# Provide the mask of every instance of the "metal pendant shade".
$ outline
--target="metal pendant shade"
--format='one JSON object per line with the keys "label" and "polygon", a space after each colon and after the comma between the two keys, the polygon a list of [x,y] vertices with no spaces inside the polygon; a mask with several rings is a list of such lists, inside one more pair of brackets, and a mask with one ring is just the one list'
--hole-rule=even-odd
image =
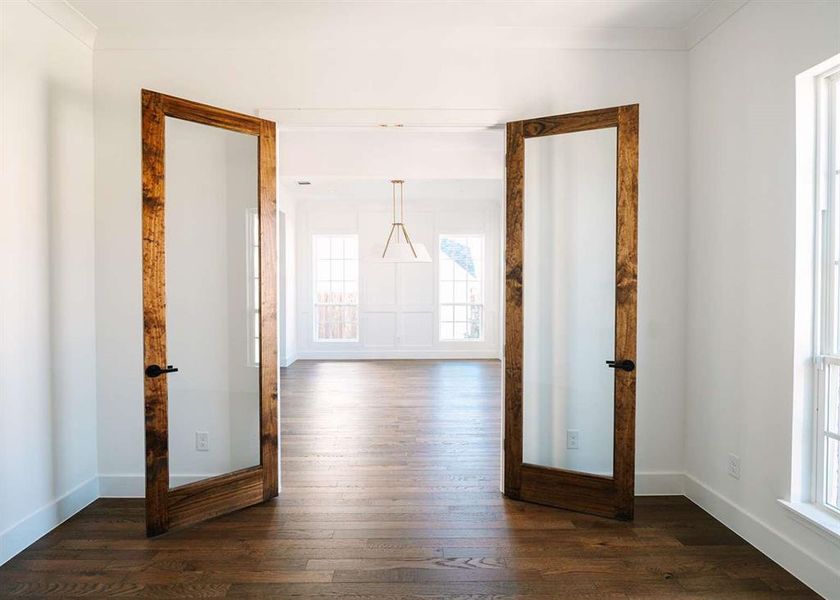
{"label": "metal pendant shade", "polygon": [[[393,213],[392,224],[381,259],[384,262],[406,263],[421,262],[431,262],[431,257],[424,244],[412,241],[404,222],[404,212],[403,208],[404,200],[404,180],[392,180],[393,190],[393,197],[392,201]],[[399,190],[399,220],[397,216],[397,198]]]}

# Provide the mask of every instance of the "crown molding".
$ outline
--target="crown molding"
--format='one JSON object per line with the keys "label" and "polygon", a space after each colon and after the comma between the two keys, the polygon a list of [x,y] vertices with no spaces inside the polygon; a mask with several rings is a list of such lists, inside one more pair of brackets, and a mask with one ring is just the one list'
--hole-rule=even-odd
{"label": "crown molding", "polygon": [[38,9],[90,49],[94,48],[97,31],[97,27],[75,8],[65,0],[27,0]]}
{"label": "crown molding", "polygon": [[[356,48],[382,50],[395,43],[401,47],[426,45],[432,36],[440,47],[539,48],[606,50],[627,50],[670,51],[691,50],[747,4],[750,0],[715,0],[707,8],[693,18],[685,28],[608,27],[604,28],[570,27],[480,27],[470,28],[439,26],[432,31],[427,28],[403,31],[399,39],[381,38],[379,29],[358,29],[350,40]],[[303,45],[310,49],[335,48],[336,40],[331,36],[318,35],[308,37],[299,32],[287,32],[279,37],[276,31],[249,30],[246,38],[234,33],[221,44],[217,31],[181,31],[153,32],[105,29],[101,31],[67,0],[27,0],[88,47],[99,50],[249,49],[279,50],[287,46],[294,48]]]}

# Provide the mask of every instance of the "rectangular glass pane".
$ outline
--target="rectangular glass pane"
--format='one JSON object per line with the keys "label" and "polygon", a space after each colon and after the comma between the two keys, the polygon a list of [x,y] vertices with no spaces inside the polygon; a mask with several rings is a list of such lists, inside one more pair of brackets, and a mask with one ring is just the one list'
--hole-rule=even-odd
{"label": "rectangular glass pane", "polygon": [[825,484],[826,504],[840,511],[840,441],[832,438],[827,438],[826,451],[827,451],[826,462],[826,477]]}
{"label": "rectangular glass pane", "polygon": [[357,334],[358,326],[356,322],[345,322],[343,328],[344,326],[343,334],[343,338],[352,340],[357,338]]}
{"label": "rectangular glass pane", "polygon": [[340,237],[332,237],[331,240],[331,258],[334,260],[339,259],[343,259],[344,255],[344,246],[345,242],[344,238]]}
{"label": "rectangular glass pane", "polygon": [[834,230],[834,246],[831,250],[834,289],[832,290],[835,302],[831,309],[831,317],[835,327],[833,344],[834,354],[840,354],[840,301],[840,150],[840,79],[834,79],[832,83],[833,87],[833,102],[829,109],[829,123],[832,130],[829,139],[833,139],[833,147],[832,152],[834,161],[834,165],[828,165],[828,175],[830,179],[826,188],[832,194],[828,201],[833,208],[834,218],[833,224]]}
{"label": "rectangular glass pane", "polygon": [[828,392],[826,404],[826,429],[831,432],[840,435],[840,366],[834,365],[828,365]]}
{"label": "rectangular glass pane", "polygon": [[316,266],[316,280],[321,281],[329,281],[331,272],[330,263],[329,259],[318,259]]}
{"label": "rectangular glass pane", "polygon": [[179,371],[167,376],[168,394],[170,488],[260,464],[259,381],[259,329],[257,276],[258,264],[257,176],[257,137],[167,117],[165,128],[166,201],[165,206],[167,358]]}
{"label": "rectangular glass pane", "polygon": [[613,475],[614,372],[604,362],[614,358],[616,183],[616,130],[615,128],[525,139],[523,278],[524,339],[523,344],[523,461],[531,464],[607,476]]}
{"label": "rectangular glass pane", "polygon": [[349,322],[354,324],[357,320],[357,314],[358,308],[354,306],[344,306],[342,318],[345,323]]}
{"label": "rectangular glass pane", "polygon": [[453,302],[458,303],[465,303],[467,300],[467,285],[464,280],[453,283]]}
{"label": "rectangular glass pane", "polygon": [[315,303],[326,303],[328,300],[330,292],[330,281],[318,281],[316,284],[316,294]]}
{"label": "rectangular glass pane", "polygon": [[356,281],[358,278],[358,264],[357,260],[346,260],[344,263],[344,275],[345,281]]}
{"label": "rectangular glass pane", "polygon": [[450,281],[441,281],[439,285],[439,289],[440,301],[447,303],[452,303],[454,298],[453,287],[453,283]]}
{"label": "rectangular glass pane", "polygon": [[478,305],[471,305],[468,307],[467,322],[467,333],[466,335],[467,339],[476,340],[480,339],[482,335],[481,331],[482,325],[482,317],[483,307]]}
{"label": "rectangular glass pane", "polygon": [[344,280],[344,260],[330,260],[331,266],[330,279],[335,282],[339,282]]}
{"label": "rectangular glass pane", "polygon": [[358,304],[358,285],[357,281],[344,281],[345,293],[345,297],[347,302],[353,304]]}
{"label": "rectangular glass pane", "polygon": [[461,340],[466,338],[467,326],[466,322],[461,321],[461,322],[456,321],[453,325],[453,339],[459,339]]}

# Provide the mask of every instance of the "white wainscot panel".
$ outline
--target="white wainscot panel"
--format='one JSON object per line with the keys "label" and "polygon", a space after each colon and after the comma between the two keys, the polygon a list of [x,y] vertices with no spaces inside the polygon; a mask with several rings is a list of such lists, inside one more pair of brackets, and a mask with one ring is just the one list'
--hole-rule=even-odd
{"label": "white wainscot panel", "polygon": [[434,316],[433,311],[419,311],[417,312],[406,312],[402,314],[401,323],[402,334],[401,345],[406,346],[433,346],[435,337]]}
{"label": "white wainscot panel", "polygon": [[[434,305],[434,279],[435,271],[433,263],[399,264],[399,292],[398,301],[401,306]],[[429,247],[430,252],[435,256],[434,247]]]}
{"label": "white wainscot panel", "polygon": [[365,346],[372,347],[394,347],[396,340],[397,326],[396,313],[393,311],[381,312],[366,312],[361,315],[361,338]]}
{"label": "white wainscot panel", "polygon": [[367,261],[361,266],[362,302],[364,306],[396,305],[396,265],[392,263],[380,263],[373,261]]}

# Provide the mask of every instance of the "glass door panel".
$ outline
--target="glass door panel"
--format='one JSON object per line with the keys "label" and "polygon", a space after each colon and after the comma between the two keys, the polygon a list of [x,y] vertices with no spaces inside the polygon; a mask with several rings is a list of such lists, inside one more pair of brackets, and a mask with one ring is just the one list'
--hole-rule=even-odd
{"label": "glass door panel", "polygon": [[253,350],[256,332],[253,318],[258,317],[259,294],[253,283],[259,257],[258,237],[254,238],[253,216],[258,205],[257,137],[166,116],[165,135],[166,210],[165,215],[166,249],[166,311],[168,359],[180,370],[168,377],[169,453],[169,480],[171,488],[260,464],[259,369]]}
{"label": "glass door panel", "polygon": [[523,461],[530,464],[608,476],[613,475],[613,373],[604,362],[613,357],[615,341],[615,174],[616,130],[612,128],[525,139],[523,316],[525,329],[523,367]]}

